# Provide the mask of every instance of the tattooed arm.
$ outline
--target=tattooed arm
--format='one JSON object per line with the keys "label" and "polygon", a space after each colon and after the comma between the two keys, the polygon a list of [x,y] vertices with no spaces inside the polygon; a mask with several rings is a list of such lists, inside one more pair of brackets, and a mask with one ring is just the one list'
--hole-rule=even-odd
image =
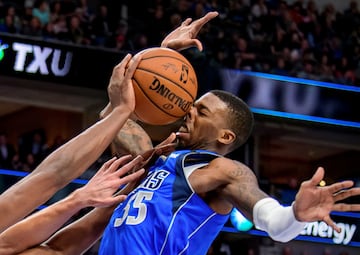
{"label": "tattooed arm", "polygon": [[[151,139],[144,129],[137,123],[133,119],[128,119],[121,130],[120,130],[115,138],[112,143],[112,150],[119,156],[127,154],[130,154],[134,156],[141,154],[153,148],[153,145]],[[105,117],[110,113],[112,109],[109,103],[100,114],[100,119]]]}
{"label": "tattooed arm", "polygon": [[253,208],[258,201],[269,196],[259,188],[256,177],[250,168],[239,162],[226,158],[217,158],[212,161],[205,167],[196,171],[191,174],[189,179],[192,186],[197,194],[206,194],[212,201],[210,206],[217,212],[224,214],[229,213],[234,206],[241,211],[248,219],[252,220]]}

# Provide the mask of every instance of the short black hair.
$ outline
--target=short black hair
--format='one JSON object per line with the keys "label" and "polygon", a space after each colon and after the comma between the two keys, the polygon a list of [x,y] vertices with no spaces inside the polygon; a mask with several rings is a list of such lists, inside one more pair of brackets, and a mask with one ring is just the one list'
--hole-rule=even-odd
{"label": "short black hair", "polygon": [[233,131],[236,135],[236,139],[231,148],[231,152],[232,151],[238,148],[246,142],[250,136],[252,132],[254,124],[254,117],[252,112],[248,105],[244,101],[238,97],[234,95],[229,92],[221,90],[212,90],[208,91],[216,96],[227,105],[228,109],[228,114],[226,118],[228,122],[229,129]]}

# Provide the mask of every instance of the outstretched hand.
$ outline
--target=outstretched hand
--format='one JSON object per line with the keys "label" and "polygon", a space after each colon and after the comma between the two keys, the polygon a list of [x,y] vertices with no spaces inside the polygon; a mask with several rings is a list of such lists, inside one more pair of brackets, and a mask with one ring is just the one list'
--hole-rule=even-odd
{"label": "outstretched hand", "polygon": [[[115,191],[122,185],[137,180],[144,172],[144,168],[137,171],[132,171],[135,169],[139,169],[140,165],[143,160],[141,156],[136,157],[135,159],[131,160],[132,156],[128,155],[129,156],[124,156],[118,159],[114,157],[105,163],[86,185],[76,191],[78,196],[83,197],[78,201],[82,201],[88,205],[86,206],[101,207],[105,207],[110,206],[114,204],[122,202],[126,197],[125,195],[114,196]],[[133,172],[132,174],[126,175],[129,171]],[[124,165],[121,168],[120,165]],[[125,175],[125,177],[121,177]]]}
{"label": "outstretched hand", "polygon": [[182,22],[181,26],[177,28],[165,37],[161,44],[161,47],[165,47],[173,49],[178,51],[186,49],[192,47],[197,47],[201,52],[203,49],[202,43],[196,38],[199,32],[204,25],[209,21],[218,16],[218,12],[208,12],[205,16],[192,22],[192,18],[188,18]]}
{"label": "outstretched hand", "polygon": [[319,221],[323,221],[326,223],[338,232],[340,232],[340,229],[330,217],[330,211],[360,211],[360,204],[354,204],[336,203],[349,197],[360,195],[360,188],[352,188],[354,182],[350,181],[346,181],[335,183],[331,185],[322,187],[318,186],[318,185],[324,176],[324,169],[320,166],[311,179],[302,183],[295,200],[294,207],[294,213],[297,220],[306,222]]}

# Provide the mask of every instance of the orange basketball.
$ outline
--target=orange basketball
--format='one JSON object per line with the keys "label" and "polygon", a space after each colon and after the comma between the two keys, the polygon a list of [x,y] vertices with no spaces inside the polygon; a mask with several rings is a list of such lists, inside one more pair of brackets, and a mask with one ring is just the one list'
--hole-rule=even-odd
{"label": "orange basketball", "polygon": [[169,124],[185,116],[190,109],[196,97],[198,87],[196,74],[190,62],[181,54],[173,50],[166,48],[156,48],[145,49],[137,54],[142,54],[142,58],[133,76],[133,85],[135,94],[136,102],[135,114],[142,122],[153,125],[164,125]]}

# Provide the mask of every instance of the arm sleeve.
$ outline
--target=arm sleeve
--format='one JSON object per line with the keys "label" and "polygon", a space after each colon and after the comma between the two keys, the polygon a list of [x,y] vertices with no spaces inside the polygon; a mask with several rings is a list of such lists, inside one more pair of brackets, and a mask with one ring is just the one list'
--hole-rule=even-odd
{"label": "arm sleeve", "polygon": [[253,211],[253,215],[254,223],[257,228],[267,232],[273,240],[283,242],[287,242],[291,240],[297,236],[304,228],[306,224],[305,222],[300,222],[296,220],[292,206],[285,207],[279,204],[279,202],[272,198],[265,198],[258,201],[255,205]]}

